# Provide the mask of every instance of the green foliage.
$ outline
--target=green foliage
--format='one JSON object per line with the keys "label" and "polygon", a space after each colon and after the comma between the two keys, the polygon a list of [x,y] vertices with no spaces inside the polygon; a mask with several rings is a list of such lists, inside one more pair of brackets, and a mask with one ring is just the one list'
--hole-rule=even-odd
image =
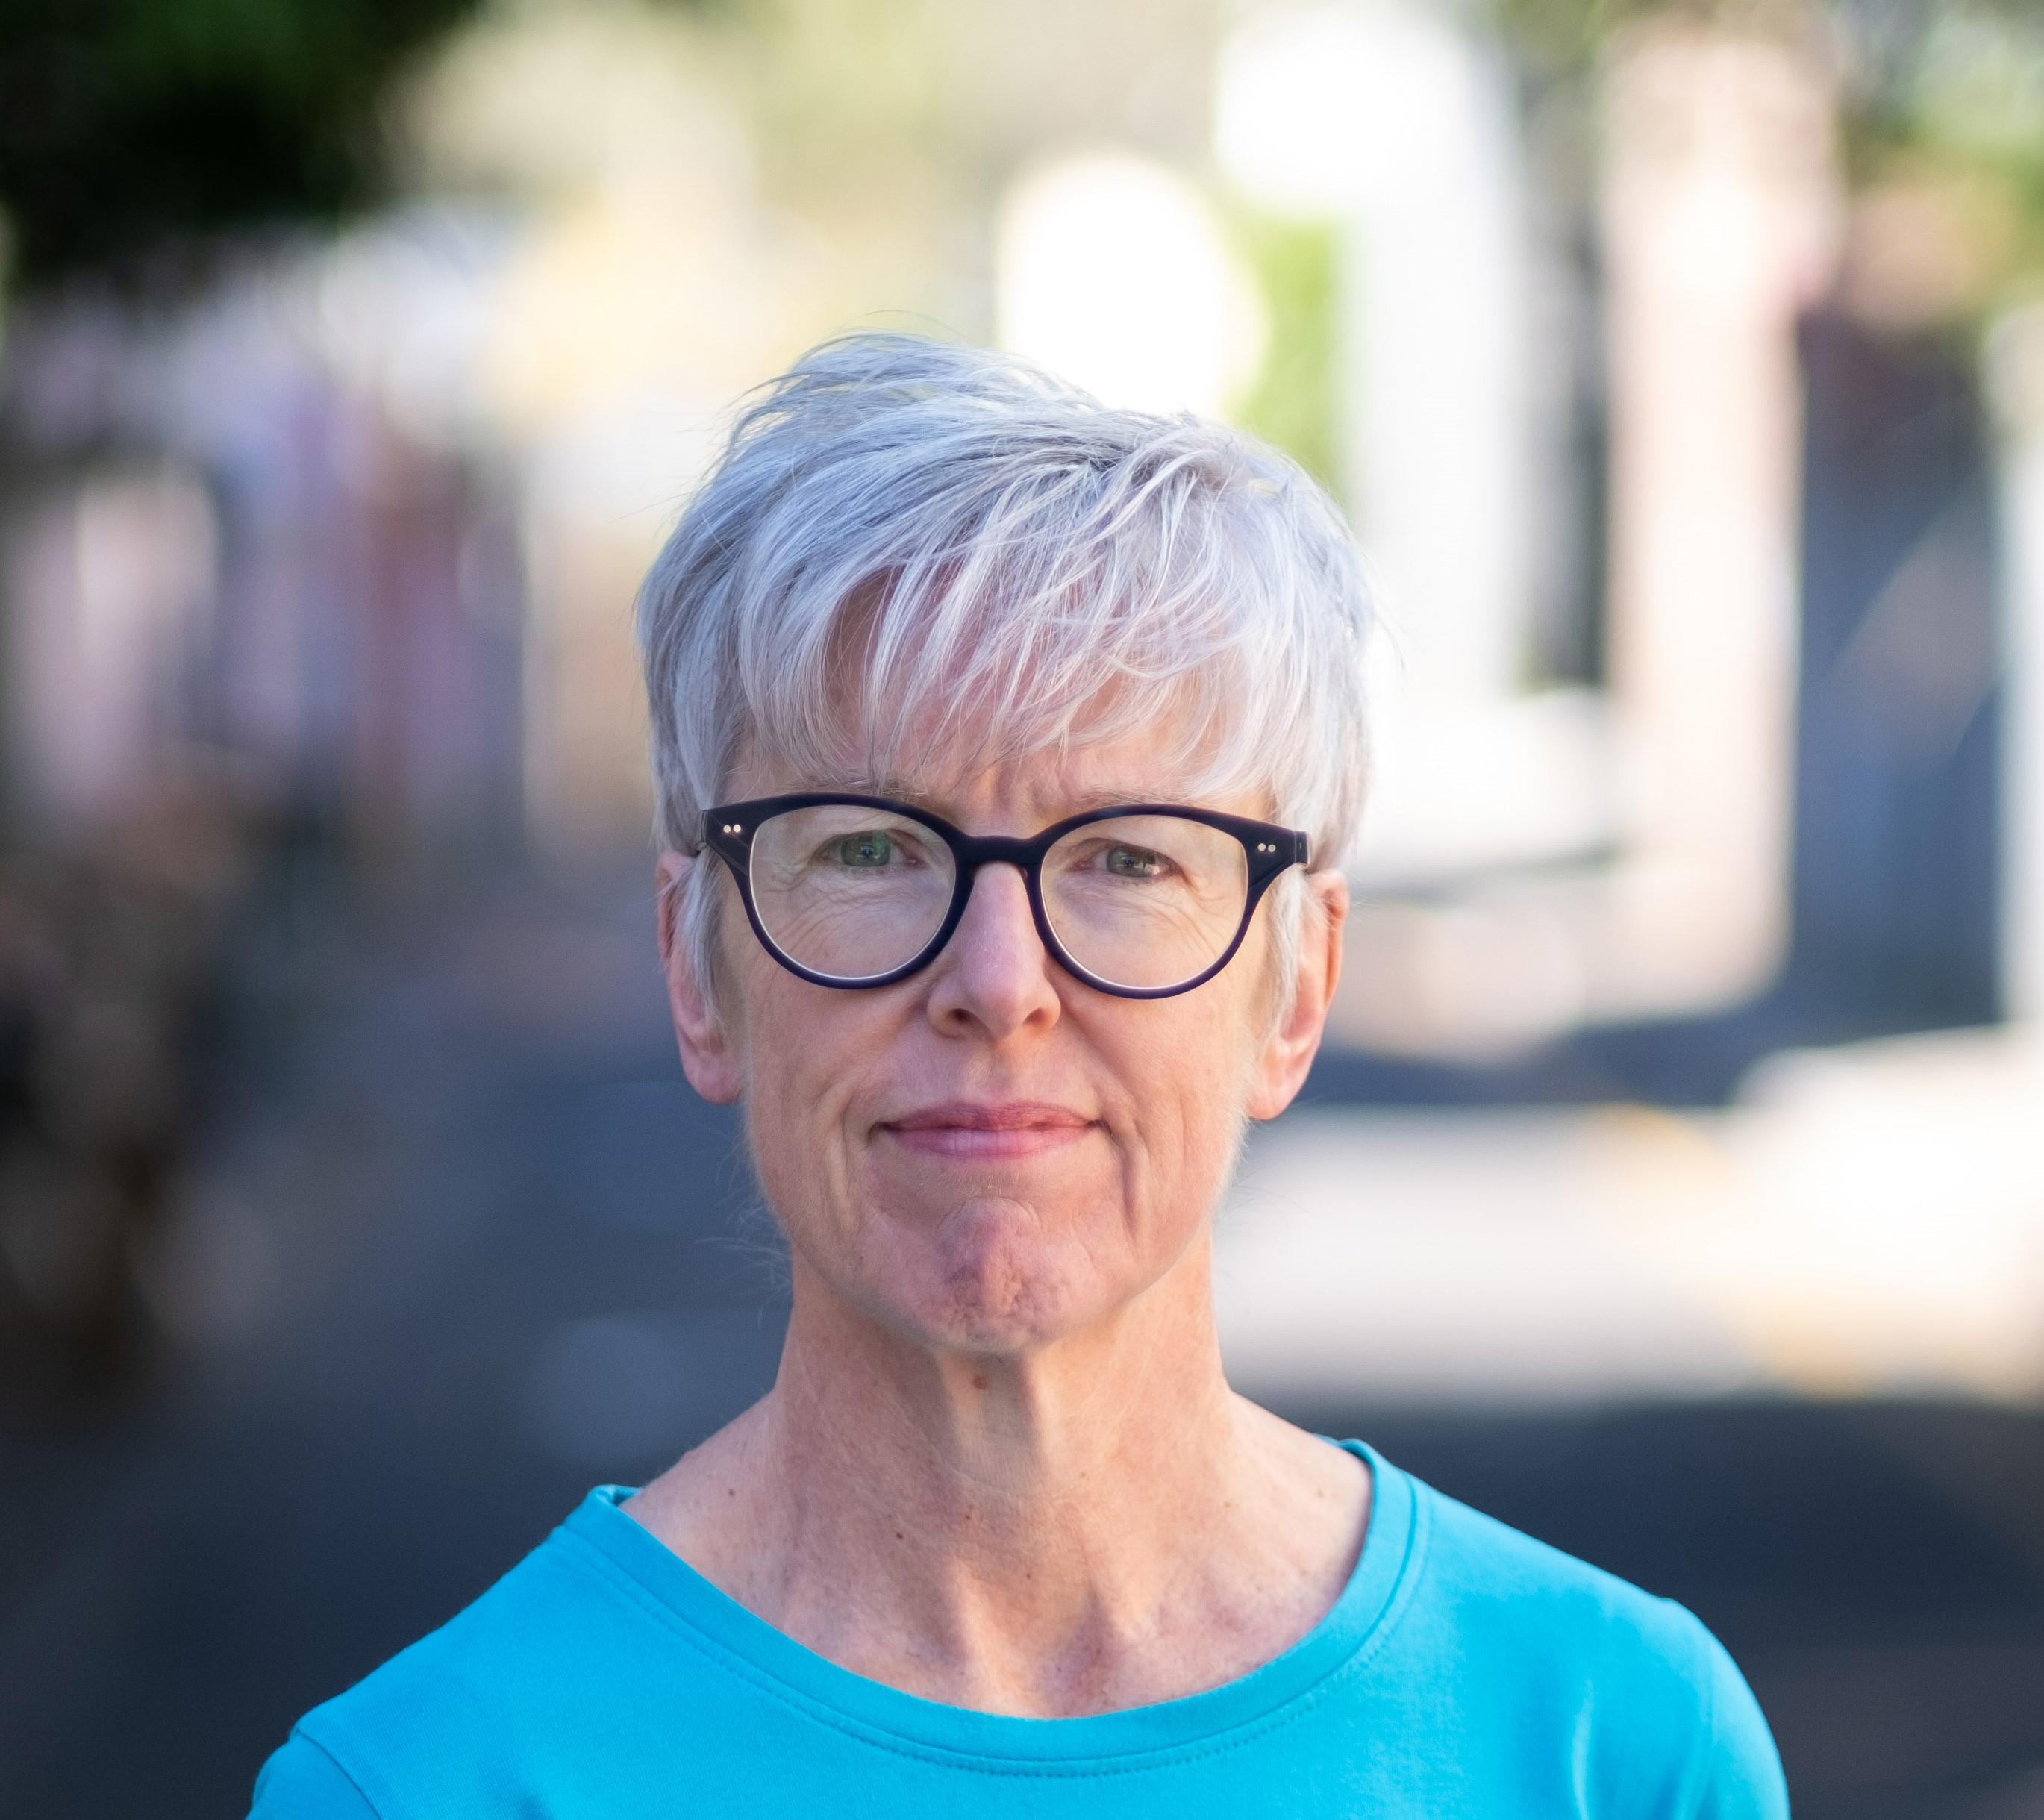
{"label": "green foliage", "polygon": [[[1944,0],[1909,10],[1880,37],[1863,33],[1844,124],[1849,172],[1858,189],[1911,186],[1942,196],[1950,234],[1959,236],[1946,255],[1964,266],[1967,282],[1953,301],[1958,318],[1992,316],[2012,292],[2033,290],[2044,269],[2044,0]],[[1846,4],[1842,15],[1850,29],[1859,10]]]}
{"label": "green foliage", "polygon": [[1615,33],[1647,18],[1689,18],[1782,36],[1810,48],[1837,71],[1846,180],[1856,193],[1906,186],[1941,223],[1938,251],[1921,254],[1948,267],[1946,309],[1956,321],[1992,313],[2013,290],[2033,289],[2044,273],[2044,0],[1467,0],[1499,32],[1536,88],[1558,83],[1586,100],[1594,95],[1596,65]]}
{"label": "green foliage", "polygon": [[1630,18],[1646,13],[1669,10],[1646,0],[1490,0],[1481,12],[1521,53],[1548,71],[1568,71],[1590,61],[1607,34]]}
{"label": "green foliage", "polygon": [[471,10],[475,0],[0,0],[0,202],[11,223],[15,263],[29,282],[90,265],[125,265],[180,237],[274,217],[330,216],[363,201],[374,191],[378,163],[376,108],[386,79],[413,51]]}
{"label": "green foliage", "polygon": [[1283,448],[1331,487],[1339,483],[1335,421],[1338,230],[1326,224],[1276,221],[1264,217],[1243,216],[1235,224],[1238,242],[1257,280],[1268,317],[1270,343],[1254,386],[1232,413],[1244,427]]}
{"label": "green foliage", "polygon": [[[1575,74],[1593,63],[1611,35],[1635,21],[1654,17],[1687,18],[1725,25],[1796,31],[1808,26],[1814,13],[1851,13],[1862,0],[1476,0],[1475,11],[1497,29],[1535,72],[1549,76]],[[1902,0],[1900,10],[1884,0],[1874,2],[1888,10],[1906,10],[1911,0]]]}

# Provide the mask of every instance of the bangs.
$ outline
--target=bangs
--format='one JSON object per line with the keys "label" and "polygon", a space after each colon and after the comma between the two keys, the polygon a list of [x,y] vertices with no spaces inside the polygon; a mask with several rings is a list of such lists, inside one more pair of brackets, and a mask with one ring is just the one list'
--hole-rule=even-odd
{"label": "bangs", "polygon": [[739,673],[751,750],[818,782],[961,775],[1031,759],[1139,741],[1176,794],[1190,799],[1261,785],[1270,794],[1269,717],[1305,708],[1297,681],[1253,662],[1251,647],[1268,627],[1251,576],[1230,574],[1226,540],[1188,535],[1186,513],[1170,515],[1179,534],[1137,562],[1109,523],[1087,538],[1048,539],[1030,520],[1090,503],[1101,519],[1116,501],[1037,497],[1012,508],[1006,501],[966,532],[962,549],[865,579],[811,614],[796,611],[741,643]]}

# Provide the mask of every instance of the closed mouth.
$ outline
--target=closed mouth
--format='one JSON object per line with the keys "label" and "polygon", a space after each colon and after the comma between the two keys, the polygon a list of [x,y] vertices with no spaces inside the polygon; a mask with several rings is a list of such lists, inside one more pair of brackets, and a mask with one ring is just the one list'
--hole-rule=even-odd
{"label": "closed mouth", "polygon": [[905,1148],[919,1154],[958,1161],[998,1161],[1029,1156],[1074,1142],[1093,1130],[1097,1122],[1061,1105],[1028,1102],[985,1103],[953,1102],[921,1108],[878,1126]]}

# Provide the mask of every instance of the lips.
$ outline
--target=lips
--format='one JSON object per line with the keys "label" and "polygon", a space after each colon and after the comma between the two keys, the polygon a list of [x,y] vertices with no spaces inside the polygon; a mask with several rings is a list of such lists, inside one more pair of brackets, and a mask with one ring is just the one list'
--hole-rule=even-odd
{"label": "lips", "polygon": [[879,1127],[905,1148],[920,1155],[960,1161],[1003,1161],[1032,1156],[1075,1142],[1093,1130],[1096,1122],[1060,1105],[1028,1102],[982,1103],[952,1102],[920,1108]]}

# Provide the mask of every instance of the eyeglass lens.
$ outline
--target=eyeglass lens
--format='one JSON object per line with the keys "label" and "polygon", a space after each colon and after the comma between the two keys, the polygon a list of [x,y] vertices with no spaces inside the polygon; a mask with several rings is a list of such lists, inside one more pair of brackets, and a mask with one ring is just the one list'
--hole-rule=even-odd
{"label": "eyeglass lens", "polygon": [[[1221,957],[1239,929],[1248,890],[1247,856],[1235,836],[1185,817],[1151,813],[1086,823],[1063,836],[1045,854],[1039,876],[1043,908],[1058,943],[1082,970],[1108,984],[1140,989],[1169,987],[1196,978]],[[915,959],[941,929],[957,885],[956,860],[937,831],[904,812],[852,804],[826,804],[782,812],[761,824],[752,842],[750,881],[756,914],[774,946],[800,966],[836,980],[883,976]]]}

